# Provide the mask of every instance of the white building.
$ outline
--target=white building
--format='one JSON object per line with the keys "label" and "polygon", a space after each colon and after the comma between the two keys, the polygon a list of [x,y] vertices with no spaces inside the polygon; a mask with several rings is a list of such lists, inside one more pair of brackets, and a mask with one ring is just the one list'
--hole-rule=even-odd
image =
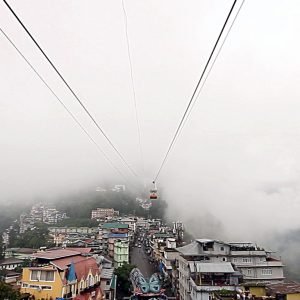
{"label": "white building", "polygon": [[113,208],[97,208],[96,210],[92,210],[91,215],[91,219],[103,219],[107,217],[112,217],[118,215],[119,215],[119,211],[115,211]]}
{"label": "white building", "polygon": [[[281,282],[284,280],[283,271],[283,265],[280,259],[273,257],[272,253],[264,250],[251,243],[225,243],[217,240],[205,239],[197,239],[192,243],[176,249],[181,253],[181,261],[185,261],[185,268],[187,268],[188,262],[186,261],[197,261],[209,264],[231,263],[232,265],[243,277],[244,282],[266,283]],[[181,279],[183,291],[180,295],[185,294],[185,288],[183,288],[183,282]]]}

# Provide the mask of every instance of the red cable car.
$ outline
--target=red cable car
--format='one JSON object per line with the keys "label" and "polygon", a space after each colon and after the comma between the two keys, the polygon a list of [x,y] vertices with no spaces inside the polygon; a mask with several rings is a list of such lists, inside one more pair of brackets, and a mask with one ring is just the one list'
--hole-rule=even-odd
{"label": "red cable car", "polygon": [[150,191],[150,199],[153,200],[158,198],[157,191],[157,189],[156,184],[153,180],[154,188],[153,187]]}

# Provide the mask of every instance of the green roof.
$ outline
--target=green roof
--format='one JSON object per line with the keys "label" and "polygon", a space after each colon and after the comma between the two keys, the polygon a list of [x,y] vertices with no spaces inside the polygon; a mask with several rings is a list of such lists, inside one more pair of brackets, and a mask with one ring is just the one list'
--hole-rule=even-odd
{"label": "green roof", "polygon": [[122,228],[126,229],[130,226],[128,224],[118,223],[103,223],[102,226],[102,228],[107,229],[111,229],[116,228],[120,229]]}

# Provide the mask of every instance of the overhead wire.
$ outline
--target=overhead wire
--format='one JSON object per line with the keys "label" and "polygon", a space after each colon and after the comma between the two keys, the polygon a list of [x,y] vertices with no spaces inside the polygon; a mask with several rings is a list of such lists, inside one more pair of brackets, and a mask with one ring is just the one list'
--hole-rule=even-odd
{"label": "overhead wire", "polygon": [[0,31],[2,34],[6,39],[12,46],[23,59],[31,69],[38,77],[48,89],[51,93],[58,101],[68,113],[71,117],[77,124],[90,140],[97,148],[104,157],[120,176],[126,181],[126,177],[124,175],[117,166],[115,166],[113,162],[101,148],[93,138],[88,132],[81,124],[77,118],[75,116],[68,108],[61,99],[54,91],[49,85],[46,81],[33,65],[30,62],[16,45],[12,40],[0,26]]}
{"label": "overhead wire", "polygon": [[110,145],[115,151],[119,157],[135,177],[138,177],[138,175],[129,164],[124,157],[113,143],[111,140],[95,119],[91,114],[87,108],[80,99],[71,87],[66,80],[58,70],[54,64],[47,55],[41,47],[37,41],[30,32],[6,0],[3,0],[3,1],[13,15],[28,35],[43,55],[54,70],[61,79],[65,85],[75,98],[80,105],[84,110],[89,117]]}
{"label": "overhead wire", "polygon": [[135,116],[137,128],[140,157],[142,169],[143,177],[145,172],[144,165],[143,152],[142,148],[141,135],[140,123],[139,118],[137,103],[137,100],[135,86],[135,82],[133,74],[133,67],[131,55],[130,44],[128,30],[128,20],[124,0],[122,0],[122,4],[124,20],[125,30],[127,49],[128,58],[130,69],[130,74],[132,90],[133,99],[135,111]]}
{"label": "overhead wire", "polygon": [[226,26],[231,15],[238,0],[234,0],[224,23],[215,43],[207,61],[203,70],[190,99],[186,108],[180,120],[179,124],[176,129],[175,133],[173,137],[161,164],[156,175],[154,179],[154,182],[156,182],[166,162],[170,152],[174,145],[176,139],[178,135],[190,108],[194,100],[194,98],[200,85],[205,73],[212,58],[219,42]]}
{"label": "overhead wire", "polygon": [[215,63],[218,58],[221,51],[227,39],[236,20],[245,2],[245,0],[242,0],[242,1],[236,14],[224,38],[222,42],[220,47],[218,49],[217,53],[214,58],[207,73],[201,86],[198,91],[194,101],[193,102],[189,111],[185,119],[178,135],[177,136],[176,140],[177,140],[185,125],[199,97],[210,74],[213,68]]}

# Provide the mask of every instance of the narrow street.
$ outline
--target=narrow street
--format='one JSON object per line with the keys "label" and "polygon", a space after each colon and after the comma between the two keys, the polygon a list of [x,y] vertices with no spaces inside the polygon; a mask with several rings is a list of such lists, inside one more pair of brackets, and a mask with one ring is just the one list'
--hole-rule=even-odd
{"label": "narrow street", "polygon": [[137,247],[133,247],[131,253],[131,264],[136,265],[138,269],[139,268],[141,272],[144,276],[145,278],[149,279],[152,274],[156,272],[156,271],[153,265],[149,263],[148,257],[144,251],[143,247],[139,248]]}

